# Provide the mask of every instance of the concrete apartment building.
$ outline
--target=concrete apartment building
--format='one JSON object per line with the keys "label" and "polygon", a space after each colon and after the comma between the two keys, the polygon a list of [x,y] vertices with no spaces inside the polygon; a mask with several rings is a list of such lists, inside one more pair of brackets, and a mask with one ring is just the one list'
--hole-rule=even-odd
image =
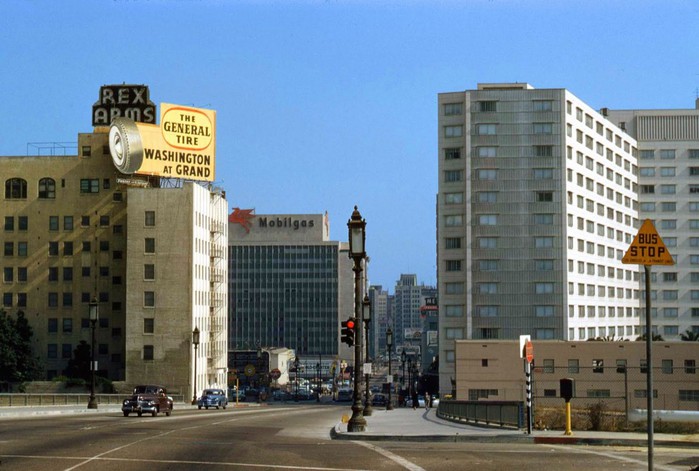
{"label": "concrete apartment building", "polygon": [[[193,396],[195,362],[198,388],[226,384],[227,244],[227,205],[223,191],[195,183],[161,179],[154,176],[124,175],[115,168],[108,145],[109,127],[95,125],[94,132],[78,134],[77,155],[0,156],[0,173],[4,189],[0,214],[3,251],[3,274],[2,295],[3,309],[12,315],[22,309],[33,329],[34,351],[45,371],[45,380],[63,375],[76,347],[82,342],[92,343],[88,306],[94,298],[99,306],[95,351],[98,364],[97,374],[128,387],[137,383],[160,383],[172,393]],[[196,360],[192,343],[192,332],[196,326],[201,332]]]}
{"label": "concrete apartment building", "polygon": [[[639,219],[652,219],[657,230],[675,260],[675,266],[652,266],[651,285],[652,331],[667,340],[678,340],[680,335],[688,331],[699,335],[699,98],[694,109],[627,110],[602,110],[608,119],[623,129],[638,142],[639,192]],[[641,305],[645,311],[645,294],[640,297]]]}
{"label": "concrete apartment building", "polygon": [[254,214],[254,211],[235,208],[228,221],[229,279],[229,347],[231,351],[246,351],[284,347],[292,349],[305,367],[315,369],[318,362],[322,363],[322,375],[327,376],[332,363],[339,358],[351,364],[354,350],[341,343],[339,334],[340,322],[354,314],[354,275],[347,242],[329,241],[329,219],[327,214]]}
{"label": "concrete apartment building", "polygon": [[585,340],[598,337],[635,338],[639,333],[639,267],[620,263],[638,228],[638,216],[636,140],[565,89],[536,89],[525,83],[508,84],[479,84],[476,90],[438,94],[439,170],[437,217],[437,247],[439,295],[440,389],[450,391],[455,372],[455,341],[463,339],[515,339],[526,333],[534,339]]}

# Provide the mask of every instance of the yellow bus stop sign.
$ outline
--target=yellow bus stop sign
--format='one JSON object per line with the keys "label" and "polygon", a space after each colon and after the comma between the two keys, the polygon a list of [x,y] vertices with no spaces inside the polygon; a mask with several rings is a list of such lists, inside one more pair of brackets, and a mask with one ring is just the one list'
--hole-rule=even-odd
{"label": "yellow bus stop sign", "polygon": [[622,259],[622,263],[627,264],[654,265],[674,265],[675,263],[673,259],[650,219],[645,219],[637,234]]}

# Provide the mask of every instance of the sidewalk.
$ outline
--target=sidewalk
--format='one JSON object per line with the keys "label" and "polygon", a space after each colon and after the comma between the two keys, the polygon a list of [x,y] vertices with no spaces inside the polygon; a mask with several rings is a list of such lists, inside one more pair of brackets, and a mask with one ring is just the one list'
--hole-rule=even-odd
{"label": "sidewalk", "polygon": [[[56,405],[42,406],[38,405],[28,406],[6,406],[0,407],[0,419],[7,418],[29,417],[36,416],[71,415],[110,413],[121,413],[121,404],[100,404],[97,409],[88,409],[86,405],[82,406],[74,405]],[[237,406],[235,402],[231,402],[228,407],[230,408],[259,407],[260,404],[252,402],[239,402]],[[188,403],[174,403],[174,411],[180,410],[197,409],[197,405],[192,405]]]}
{"label": "sidewalk", "polygon": [[[397,408],[391,411],[383,409],[374,409],[373,414],[365,418],[367,425],[364,432],[347,432],[347,423],[338,423],[331,432],[332,439],[375,441],[397,440],[402,441],[455,441],[496,442],[514,442],[544,444],[563,444],[637,446],[646,447],[648,443],[647,433],[639,433],[580,431],[573,430],[572,436],[566,436],[562,430],[534,430],[531,436],[520,430],[486,427],[456,423],[441,419],[436,416],[436,409],[428,409]],[[699,447],[699,435],[681,435],[654,433],[653,446],[682,447]]]}

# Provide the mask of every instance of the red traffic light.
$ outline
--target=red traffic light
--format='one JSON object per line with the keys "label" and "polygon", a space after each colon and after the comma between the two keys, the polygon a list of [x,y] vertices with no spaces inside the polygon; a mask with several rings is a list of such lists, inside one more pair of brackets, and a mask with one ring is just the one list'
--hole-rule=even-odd
{"label": "red traffic light", "polygon": [[346,326],[351,329],[354,329],[355,325],[355,324],[354,320],[351,320],[351,319],[346,322]]}

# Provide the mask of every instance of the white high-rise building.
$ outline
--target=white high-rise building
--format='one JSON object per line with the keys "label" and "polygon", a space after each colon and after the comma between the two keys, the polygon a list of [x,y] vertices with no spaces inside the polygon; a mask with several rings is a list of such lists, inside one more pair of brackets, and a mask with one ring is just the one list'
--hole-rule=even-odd
{"label": "white high-rise building", "polygon": [[[625,130],[638,141],[639,191],[639,218],[653,220],[657,230],[673,257],[675,266],[653,266],[651,270],[651,295],[652,331],[667,340],[679,340],[681,335],[688,335],[688,331],[699,335],[699,98],[693,109],[633,110],[602,110],[609,120]],[[645,310],[645,294],[639,298]]]}
{"label": "white high-rise building", "polygon": [[451,390],[455,360],[455,339],[513,339],[525,334],[534,339],[584,340],[597,337],[634,338],[639,335],[638,288],[638,266],[621,264],[621,259],[638,229],[636,141],[566,89],[536,89],[525,83],[509,84],[479,84],[476,90],[438,94],[438,129],[439,163],[437,245],[440,342],[440,388],[444,394]]}

